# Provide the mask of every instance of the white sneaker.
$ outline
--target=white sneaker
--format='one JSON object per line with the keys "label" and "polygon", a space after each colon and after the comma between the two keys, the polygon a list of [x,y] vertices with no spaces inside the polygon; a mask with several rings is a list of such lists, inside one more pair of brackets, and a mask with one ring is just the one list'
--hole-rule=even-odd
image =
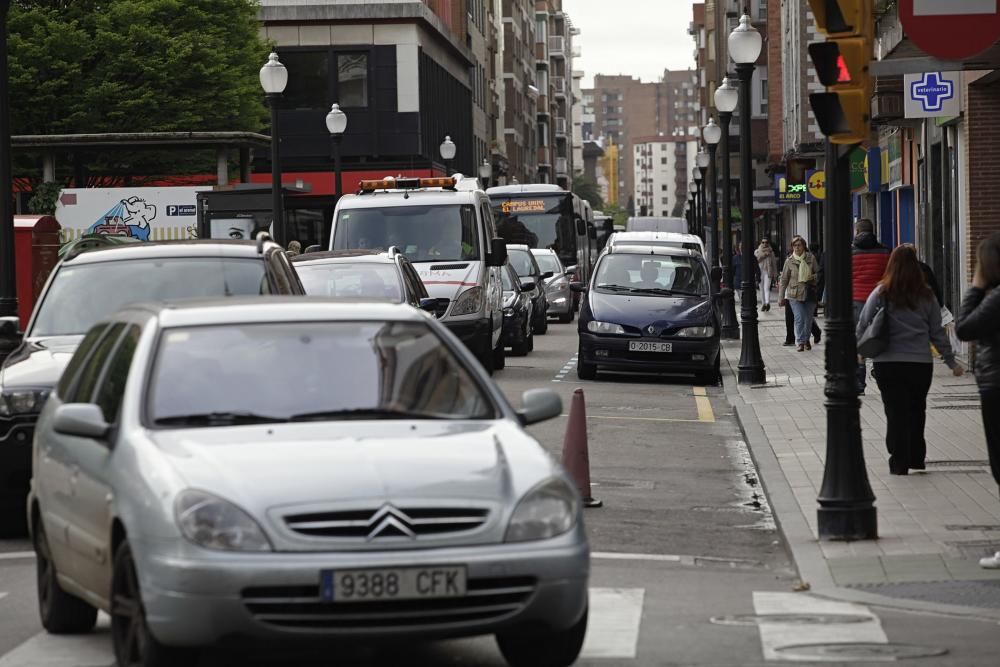
{"label": "white sneaker", "polygon": [[981,568],[988,569],[1000,569],[1000,552],[996,552],[993,556],[987,557],[980,559],[979,564]]}

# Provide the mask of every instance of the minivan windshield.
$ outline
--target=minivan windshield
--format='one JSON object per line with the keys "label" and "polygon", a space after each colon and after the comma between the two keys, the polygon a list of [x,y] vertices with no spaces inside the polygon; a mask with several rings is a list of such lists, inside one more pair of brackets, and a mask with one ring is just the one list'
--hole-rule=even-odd
{"label": "minivan windshield", "polygon": [[648,254],[613,253],[605,256],[599,264],[594,281],[595,286],[598,290],[653,295],[674,295],[703,296],[708,294],[708,281],[703,262],[700,258],[684,256],[656,256]]}
{"label": "minivan windshield", "polygon": [[31,337],[41,337],[84,334],[96,323],[125,305],[136,302],[239,295],[256,295],[269,292],[262,259],[244,259],[232,257],[193,258],[189,257],[151,258],[64,265],[59,269],[38,308],[33,325],[27,335]]}
{"label": "minivan windshield", "polygon": [[495,411],[491,400],[465,367],[427,324],[420,322],[298,322],[234,324],[166,329],[160,338],[146,397],[150,425],[164,428],[222,426],[251,423],[369,419],[494,419]]}
{"label": "minivan windshield", "polygon": [[334,229],[333,250],[374,249],[387,249],[394,246],[412,262],[442,262],[471,261],[480,259],[480,250],[475,209],[472,205],[415,205],[341,210]]}

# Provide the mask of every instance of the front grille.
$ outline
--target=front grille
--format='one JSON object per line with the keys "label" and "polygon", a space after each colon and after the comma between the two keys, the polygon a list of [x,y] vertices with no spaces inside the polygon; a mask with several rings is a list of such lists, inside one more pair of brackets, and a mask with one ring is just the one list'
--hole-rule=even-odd
{"label": "front grille", "polygon": [[530,577],[473,579],[468,581],[466,596],[459,598],[338,603],[322,601],[319,586],[253,587],[242,591],[242,601],[254,619],[265,624],[294,630],[323,631],[373,629],[402,629],[426,627],[456,626],[487,621],[501,620],[522,610],[535,590],[535,579]]}
{"label": "front grille", "polygon": [[408,508],[402,509],[384,505],[382,508],[285,515],[284,520],[289,529],[302,535],[314,537],[373,541],[382,538],[404,537],[414,539],[421,537],[432,537],[472,531],[484,525],[489,517],[489,510],[480,508]]}

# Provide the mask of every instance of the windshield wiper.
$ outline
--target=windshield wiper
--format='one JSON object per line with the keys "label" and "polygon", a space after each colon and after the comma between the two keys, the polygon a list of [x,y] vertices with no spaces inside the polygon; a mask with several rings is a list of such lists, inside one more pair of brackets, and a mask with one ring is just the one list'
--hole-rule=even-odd
{"label": "windshield wiper", "polygon": [[287,421],[356,420],[379,419],[447,419],[452,417],[431,413],[379,408],[358,408],[356,409],[343,409],[308,412],[291,415]]}
{"label": "windshield wiper", "polygon": [[251,412],[211,412],[182,415],[174,415],[155,419],[153,423],[160,425],[222,426],[273,423],[282,423],[288,421],[286,418],[264,415]]}
{"label": "windshield wiper", "polygon": [[633,288],[619,285],[611,284],[602,284],[598,285],[598,289],[605,289],[613,291],[626,291],[628,292],[633,291]]}

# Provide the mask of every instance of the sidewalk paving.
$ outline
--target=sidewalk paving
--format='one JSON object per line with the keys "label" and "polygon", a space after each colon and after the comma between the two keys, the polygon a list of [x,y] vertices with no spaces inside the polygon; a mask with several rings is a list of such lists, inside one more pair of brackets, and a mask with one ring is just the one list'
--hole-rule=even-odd
{"label": "sidewalk paving", "polygon": [[773,311],[759,314],[760,345],[767,372],[767,385],[751,387],[735,383],[741,342],[723,340],[723,371],[727,393],[736,410],[779,521],[791,547],[801,574],[814,587],[849,587],[888,596],[922,600],[933,603],[1000,610],[1000,572],[978,568],[978,558],[1000,550],[1000,495],[989,471],[977,390],[971,373],[956,379],[942,362],[935,361],[935,379],[928,399],[927,438],[927,472],[890,476],[884,440],[886,424],[880,394],[871,378],[860,411],[864,453],[878,513],[879,540],[852,542],[818,541],[816,498],[822,482],[826,446],[825,375],[825,339],[810,351],[798,353],[795,347],[782,347],[785,333],[784,311],[772,304]]}

